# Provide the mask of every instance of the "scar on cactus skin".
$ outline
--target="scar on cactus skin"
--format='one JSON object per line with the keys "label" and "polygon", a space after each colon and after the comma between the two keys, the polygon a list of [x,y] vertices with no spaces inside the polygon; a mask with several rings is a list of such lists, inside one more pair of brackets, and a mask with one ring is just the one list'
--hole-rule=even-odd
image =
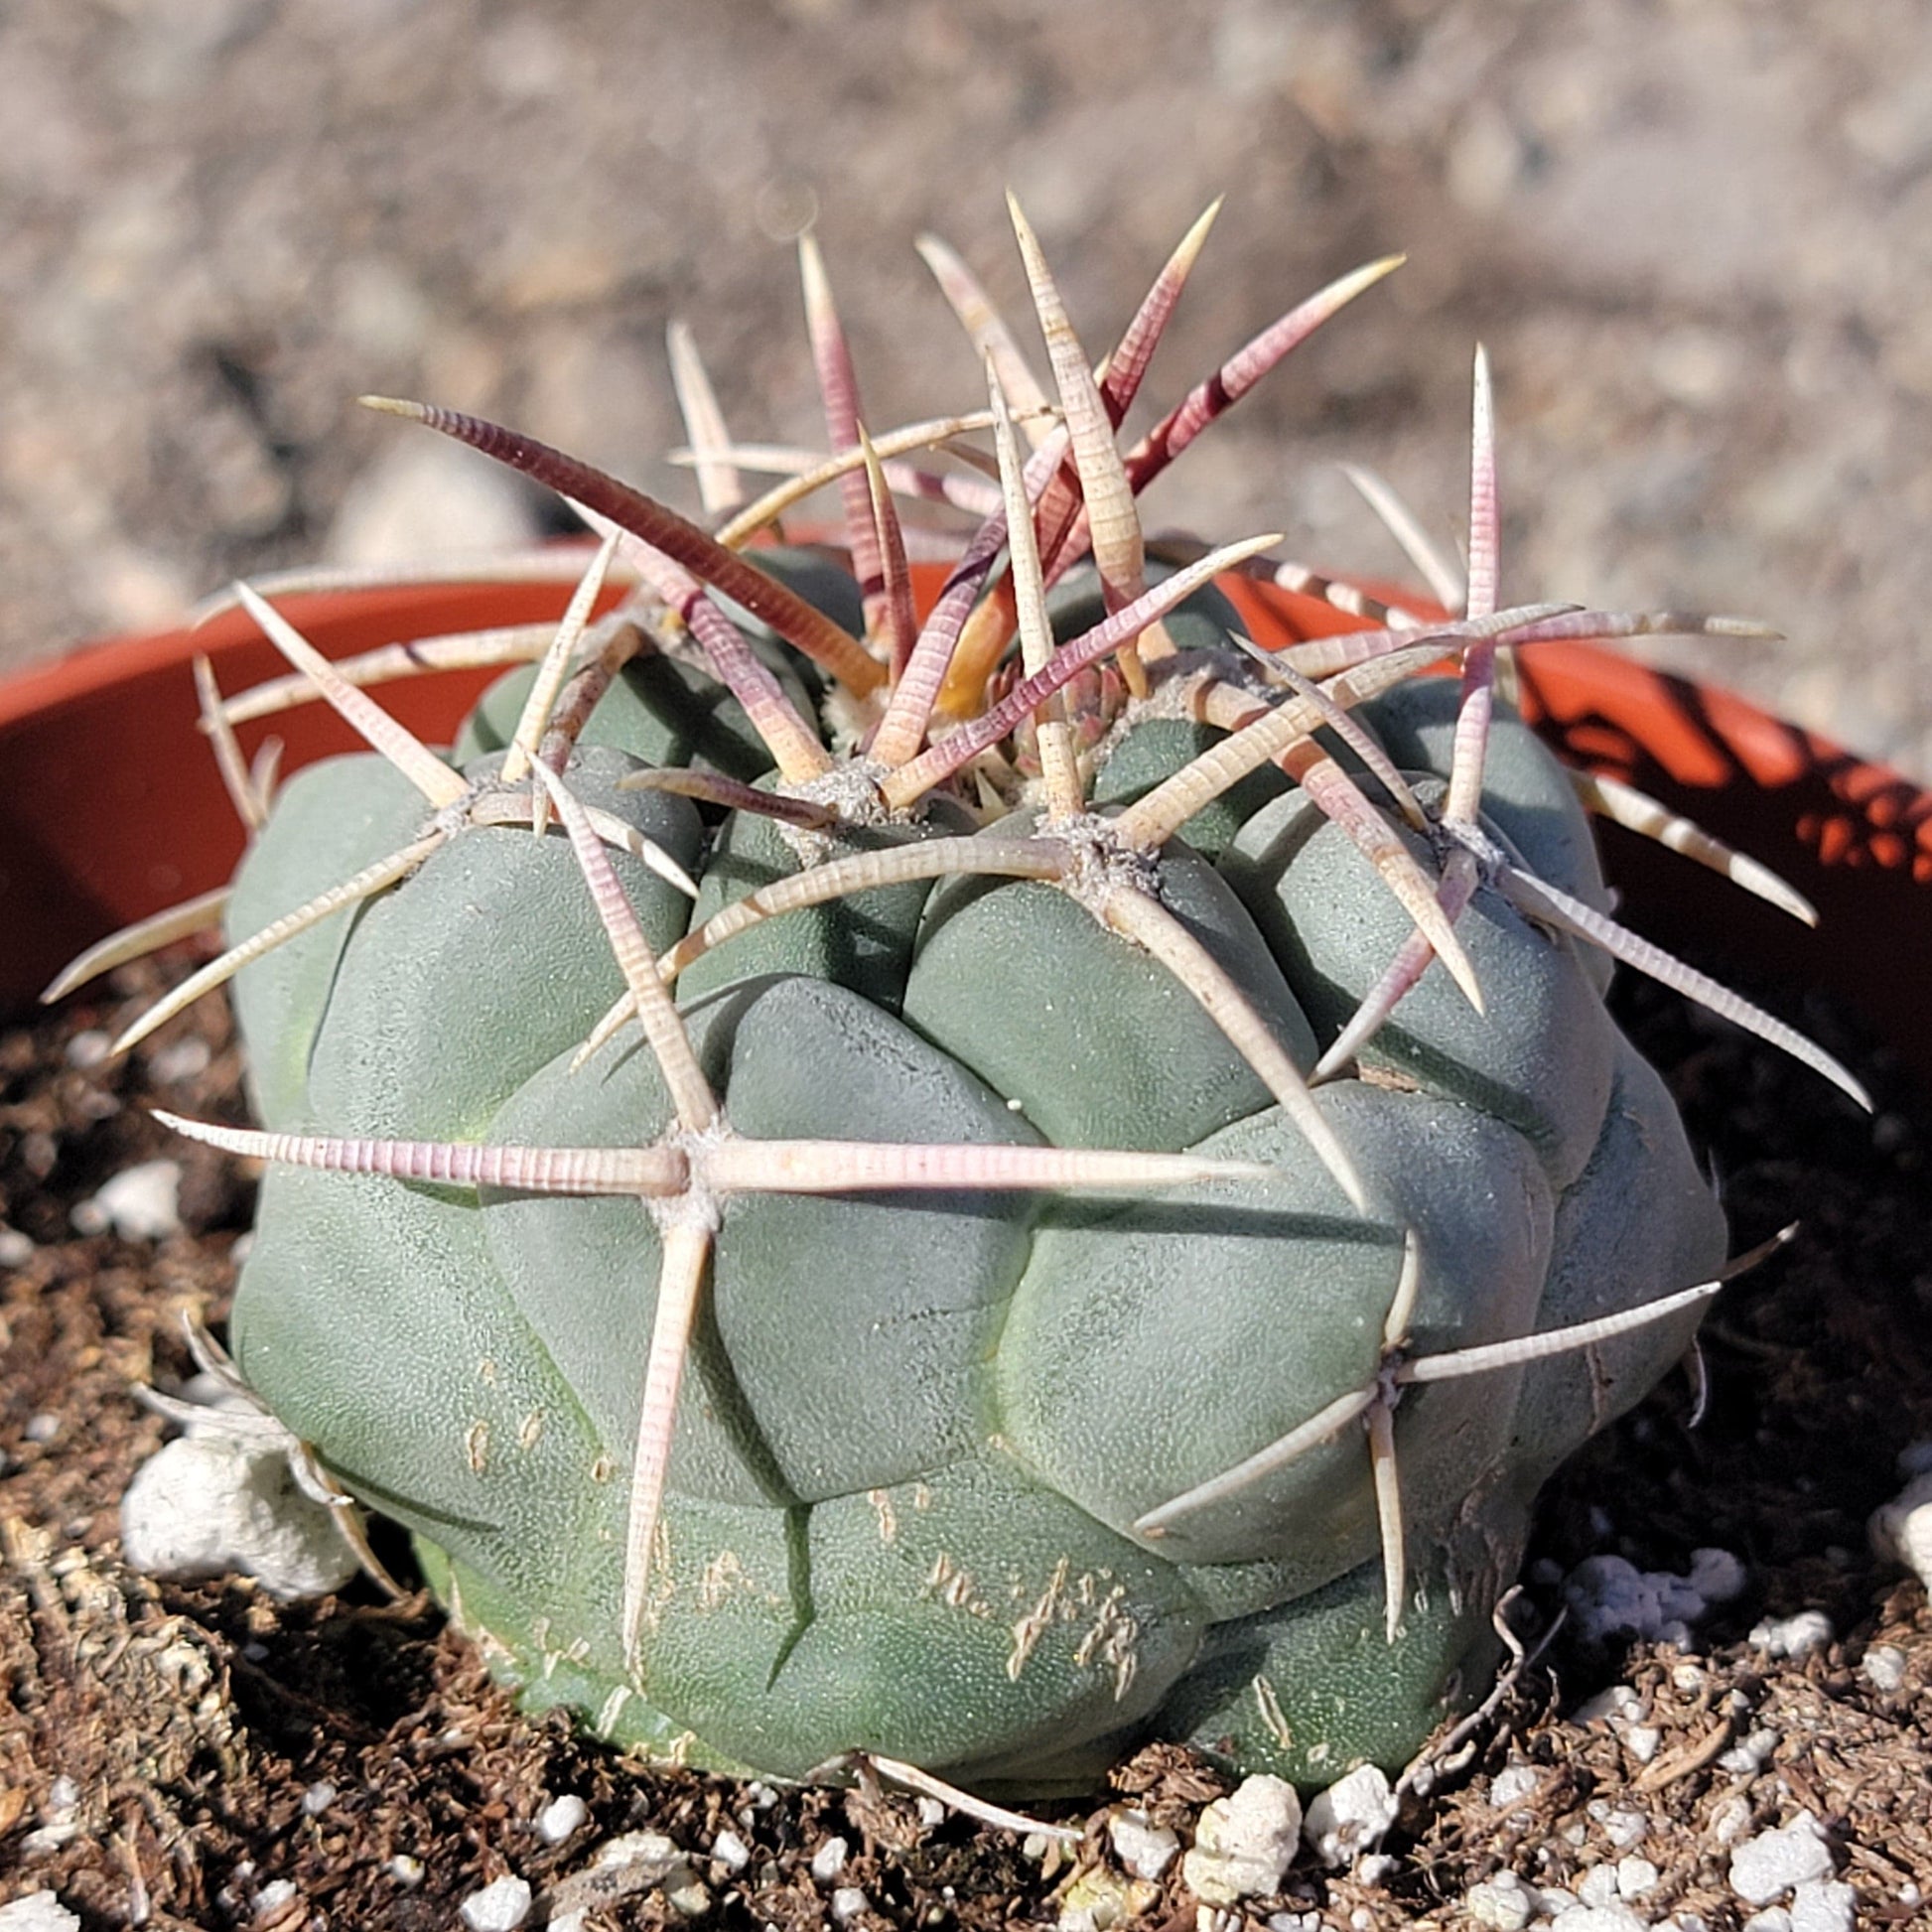
{"label": "scar on cactus skin", "polygon": [[[697,960],[767,920],[885,885],[976,875],[1036,881],[1159,962],[1234,1047],[1359,1212],[1370,1199],[1354,1159],[1313,1102],[1311,1087],[1345,1072],[1437,958],[1478,1013],[1485,999],[1455,924],[1479,887],[1492,888],[1534,923],[1582,938],[1782,1046],[1867,1105],[1851,1074],[1798,1034],[1526,870],[1477,823],[1494,702],[1516,646],[1547,639],[1762,632],[1739,619],[1500,605],[1495,438],[1487,357],[1476,355],[1466,580],[1377,479],[1355,478],[1452,616],[1439,617],[1274,556],[1274,534],[1204,552],[1150,586],[1136,495],[1298,344],[1398,265],[1391,257],[1342,277],[1254,338],[1124,453],[1115,441],[1211,222],[1210,207],[1163,269],[1112,354],[1089,365],[1041,253],[1016,205],[1013,213],[1053,376],[1052,396],[1028,374],[1011,332],[942,244],[925,250],[985,362],[990,407],[871,435],[818,249],[801,248],[808,323],[831,448],[827,457],[733,443],[688,330],[674,329],[671,355],[706,513],[730,517],[715,533],[603,472],[510,429],[422,403],[364,399],[464,442],[560,491],[604,539],[589,568],[548,551],[395,574],[411,580],[577,581],[563,621],[435,638],[331,665],[256,588],[232,592],[293,666],[295,675],[224,701],[202,672],[204,723],[243,823],[259,827],[272,800],[273,765],[244,765],[233,724],[322,697],[423,794],[419,835],[224,952],[126,1030],[124,1050],[198,996],[302,932],[399,885],[466,825],[562,823],[625,987],[585,1050],[637,1023],[673,1101],[675,1120],[656,1143],[634,1148],[514,1147],[246,1132],[163,1117],[184,1133],[238,1154],[315,1169],[536,1193],[633,1195],[660,1233],[661,1277],[631,1467],[621,1620],[625,1656],[636,1659],[682,1369],[724,1203],[736,1196],[912,1189],[1134,1190],[1274,1175],[1251,1164],[1122,1150],[755,1139],[735,1133],[706,1079],[670,988]],[[1163,898],[1168,844],[1204,808],[1267,765],[1279,766],[1360,851],[1414,925],[1356,1014],[1306,1078],[1242,988]],[[630,780],[767,816],[797,840],[802,869],[755,891],[655,957],[608,857],[619,848],[695,897],[677,861],[564,782],[577,733],[626,660],[654,654],[699,659],[742,706],[777,770],[769,791],[704,772],[650,770]],[[1384,1321],[1373,1377],[1253,1456],[1144,1514],[1134,1528],[1152,1539],[1359,1423],[1373,1472],[1391,1642],[1407,1598],[1405,1536],[1391,1417],[1404,1388],[1591,1345],[1715,1294],[1708,1281],[1621,1315],[1445,1355],[1408,1354],[1416,1274],[1412,1234]],[[379,709],[367,688],[444,666],[536,661],[540,666],[499,774],[473,784]],[[1163,620],[1215,577],[1239,571],[1319,598],[1370,625],[1253,658],[1178,650]],[[1081,745],[1111,726],[1106,677],[1227,735],[1113,816],[1092,810]],[[836,483],[866,620],[856,639],[742,550],[814,490]],[[1460,691],[1447,795],[1434,805],[1413,791],[1350,712],[1446,656],[1459,663]],[[1809,909],[1777,880],[1626,787],[1587,779],[1579,795],[1803,916]],[[901,496],[979,515],[923,624],[913,622]],[[1032,823],[826,858],[813,835],[914,823],[941,794],[989,821],[1025,806]],[[749,645],[719,596],[761,620],[824,674],[833,743]],[[219,918],[214,894],[103,941],[65,973],[48,995]],[[1104,615],[1082,634],[1054,643],[1045,592],[1089,556],[1098,568]],[[990,428],[995,457],[963,479],[903,461]],[[1380,805],[1316,733],[1338,734],[1391,800]],[[264,580],[268,594],[372,580],[325,571]],[[796,473],[742,508],[744,472],[762,466]],[[593,616],[607,585],[621,592],[614,610]],[[1019,672],[1002,669],[1017,628]],[[1030,784],[1016,740],[1039,765]]]}

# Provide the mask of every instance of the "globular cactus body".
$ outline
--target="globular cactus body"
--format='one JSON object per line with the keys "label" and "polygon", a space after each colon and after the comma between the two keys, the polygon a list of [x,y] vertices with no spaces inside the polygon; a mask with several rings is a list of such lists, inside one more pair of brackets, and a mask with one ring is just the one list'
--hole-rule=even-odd
{"label": "globular cactus body", "polygon": [[[1661,1372],[1694,1320],[1621,1340],[1622,1372],[1568,1357],[1413,1392],[1395,1419],[1415,1564],[1402,1635],[1387,1642],[1375,1503],[1358,1426],[1160,1537],[1135,1524],[1375,1376],[1408,1229],[1422,1258],[1410,1346],[1450,1350],[1638,1305],[1714,1272],[1724,1226],[1654,1079],[1618,1037],[1580,950],[1481,892],[1460,927],[1493,1010],[1481,1017],[1433,969],[1353,1076],[1316,1090],[1375,1204],[1360,1215],[1253,1071],[1171,972],[1048,883],[968,879],[906,884],[775,920],[706,954],[683,1001],[697,1052],[737,1134],[768,1138],[1190,1149],[1273,1168],[1279,1180],[1177,1187],[1126,1200],[1034,1194],[755,1195],[727,1204],[683,1395],[636,1667],[620,1640],[626,1460],[637,1428],[660,1237],[635,1201],[397,1186],[377,1176],[273,1173],[234,1312],[235,1351],[247,1380],[349,1487],[434,1545],[453,1602],[540,1699],[567,1696],[613,1735],[794,1777],[860,1748],[964,1778],[1074,1781],[1150,1727],[1306,1779],[1408,1753],[1483,1667],[1491,1606],[1519,1557],[1528,1497],[1555,1460]],[[244,970],[237,988],[265,1126],[288,1132],[565,1147],[649,1146],[673,1114],[656,1062],[626,1034],[572,1071],[576,1049],[623,987],[564,840],[497,825],[461,830],[391,894]],[[1342,837],[1282,781],[1206,856],[1171,842],[1160,864],[1161,899],[1225,967],[1305,1072],[1405,934],[1404,917]],[[594,720],[565,776],[582,799],[621,812],[701,880],[698,905],[620,856],[638,920],[660,954],[724,903],[800,863],[791,835],[750,814],[706,825],[686,800],[615,786],[674,747],[743,776],[742,740],[722,718],[690,732],[636,674]],[[363,757],[300,774],[244,866],[228,920],[237,939],[409,839],[425,816],[378,759]],[[1522,797],[1497,808],[1574,896],[1602,899],[1587,824],[1555,762],[1510,721],[1503,766]],[[1188,759],[1204,734],[1159,719],[1120,731],[1095,792],[1122,803]],[[1431,733],[1404,701],[1379,720],[1406,757],[1427,763]],[[465,734],[486,743],[494,697]]]}
{"label": "globular cactus body", "polygon": [[[1257,664],[1219,588],[1272,538],[1180,565],[1142,547],[1131,493],[1384,263],[1345,278],[1259,337],[1122,458],[1110,443],[1203,230],[1189,235],[1096,385],[1022,227],[1065,411],[1024,471],[997,382],[998,508],[980,480],[898,479],[987,514],[925,620],[915,621],[886,464],[864,437],[815,256],[806,276],[834,448],[871,489],[847,504],[863,586],[817,551],[730,551],[788,497],[707,532],[600,473],[490,424],[394,404],[557,486],[627,535],[635,589],[590,625],[613,535],[540,666],[505,673],[440,759],[382,719],[250,591],[257,621],[380,752],[299,773],[269,816],[228,736],[224,768],[257,833],[226,909],[238,1003],[264,1133],[190,1129],[273,1162],[232,1316],[245,1381],[351,1496],[409,1526],[433,1583],[525,1694],[660,1755],[800,1779],[866,1755],[958,1780],[1038,1790],[1083,1784],[1141,1736],[1169,1736],[1309,1783],[1403,1759],[1484,1680],[1537,1485],[1583,1439],[1633,1403],[1685,1349],[1724,1256],[1724,1227],[1667,1095],[1604,1010],[1609,952],[1660,972],[1857,1086],[1803,1041],[1616,928],[1578,790],[1497,693],[1498,650],[1520,640],[1738,623],[1493,606],[1495,503],[1481,363],[1467,609],[1440,621],[1269,564],[1378,627]],[[899,455],[956,434],[945,422],[879,445]],[[1409,676],[1449,652],[1460,679]]]}

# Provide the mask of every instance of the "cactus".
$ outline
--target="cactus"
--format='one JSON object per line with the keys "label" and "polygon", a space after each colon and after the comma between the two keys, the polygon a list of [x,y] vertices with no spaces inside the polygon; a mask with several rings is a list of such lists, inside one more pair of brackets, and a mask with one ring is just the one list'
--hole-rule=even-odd
{"label": "cactus", "polygon": [[[702,525],[526,437],[439,409],[384,403],[559,488],[606,537],[555,634],[460,639],[332,668],[256,591],[236,593],[295,665],[294,684],[205,705],[253,843],[225,902],[230,948],[128,1035],[231,974],[262,1130],[182,1129],[271,1163],[231,1323],[240,1374],[342,1490],[409,1526],[435,1588],[524,1694],[657,1756],[803,1780],[855,1760],[1027,1791],[1076,1786],[1149,1734],[1307,1783],[1405,1758],[1484,1682],[1538,1484],[1683,1353],[1724,1267],[1725,1227],[1663,1087],[1604,1011],[1611,958],[1659,973],[1853,1084],[1816,1049],[1614,924],[1584,805],[1642,816],[1644,801],[1572,782],[1507,703],[1511,649],[1540,639],[1746,625],[1498,603],[1489,376],[1479,357],[1467,578],[1411,537],[1441,601],[1386,604],[1272,556],[1273,536],[1190,557],[1143,541],[1135,494],[1263,372],[1394,264],[1349,275],[1263,333],[1124,453],[1115,438],[1206,229],[1196,224],[1097,373],[1015,210],[1056,391],[1050,403],[956,256],[926,250],[985,353],[988,409],[870,439],[820,262],[805,248],[807,306],[832,455],[746,507],[742,468],[685,333],[672,345],[706,506]],[[241,764],[232,723],[309,692],[333,701],[373,748],[271,783]],[[365,684],[489,653],[519,656],[441,756],[382,714]],[[978,519],[921,621],[897,494],[945,499]],[[1236,603],[1258,579],[1329,616],[1292,649],[1255,651]],[[844,554],[746,541],[834,481],[848,521]],[[923,450],[991,429],[999,479],[923,469]],[[1743,884],[1781,891],[1688,827],[1671,834]],[[556,575],[555,553],[509,561],[502,574]]]}

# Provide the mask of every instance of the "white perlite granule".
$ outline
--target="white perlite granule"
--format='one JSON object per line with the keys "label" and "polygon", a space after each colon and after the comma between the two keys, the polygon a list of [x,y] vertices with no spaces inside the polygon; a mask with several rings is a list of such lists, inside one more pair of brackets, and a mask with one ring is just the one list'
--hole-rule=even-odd
{"label": "white perlite granule", "polygon": [[1350,1864],[1360,1853],[1374,1848],[1395,1821],[1398,1807],[1386,1774],[1375,1765],[1362,1765],[1311,1800],[1303,1825],[1303,1836],[1323,1863],[1333,1868]]}
{"label": "white perlite granule", "polygon": [[1730,1858],[1728,1875],[1731,1889],[1749,1905],[1768,1905],[1808,1881],[1831,1878],[1834,1868],[1831,1851],[1812,1813],[1806,1809],[1784,1828],[1760,1833],[1736,1846]]}
{"label": "white perlite granule", "polygon": [[52,1890],[39,1890],[0,1906],[0,1932],[79,1932],[81,1921],[77,1915],[62,1903]]}
{"label": "white perlite granule", "polygon": [[1264,1774],[1247,1778],[1230,1797],[1210,1803],[1201,1813],[1194,1846],[1183,1859],[1182,1876],[1190,1891],[1206,1906],[1231,1906],[1244,1897],[1265,1895],[1278,1891],[1298,1844],[1303,1812],[1294,1786],[1275,1776]]}
{"label": "white perlite granule", "polygon": [[532,1894],[530,1885],[520,1877],[506,1875],[467,1897],[459,1908],[459,1915],[470,1932],[515,1932],[524,1922],[531,1908]]}
{"label": "white perlite granule", "polygon": [[327,1594],[344,1587],[355,1573],[356,1562],[327,1509],[299,1490],[283,1451],[251,1449],[229,1438],[207,1435],[186,1437],[167,1444],[136,1472],[121,1505],[122,1548],[127,1564],[144,1574],[186,1581],[239,1574],[255,1577],[270,1594],[286,1601]]}
{"label": "white perlite granule", "polygon": [[566,1794],[554,1798],[540,1811],[535,1822],[538,1835],[549,1845],[559,1845],[566,1841],[589,1820],[589,1807],[583,1798],[574,1794]]}
{"label": "white perlite granule", "polygon": [[1169,1828],[1152,1824],[1143,1812],[1119,1807],[1108,1814],[1108,1833],[1115,1856],[1129,1873],[1145,1880],[1159,1880],[1180,1851],[1178,1836]]}
{"label": "white perlite granule", "polygon": [[1866,1526],[1873,1551],[1911,1571],[1932,1592],[1932,1470],[1916,1473],[1897,1496],[1874,1512]]}
{"label": "white perlite granule", "polygon": [[69,1215],[75,1230],[83,1235],[95,1235],[111,1229],[126,1241],[161,1240],[183,1232],[179,1211],[180,1164],[162,1159],[130,1168],[112,1176],[93,1196],[76,1204]]}
{"label": "white perlite granule", "polygon": [[1800,1659],[1830,1644],[1835,1634],[1831,1620],[1824,1612],[1814,1609],[1799,1612],[1789,1618],[1760,1620],[1750,1631],[1747,1639],[1753,1647],[1764,1649],[1773,1657]]}

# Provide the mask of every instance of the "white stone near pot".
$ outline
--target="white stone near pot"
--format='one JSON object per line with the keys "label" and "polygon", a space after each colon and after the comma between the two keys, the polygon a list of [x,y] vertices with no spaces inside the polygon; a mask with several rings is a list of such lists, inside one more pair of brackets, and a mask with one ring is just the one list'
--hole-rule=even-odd
{"label": "white stone near pot", "polygon": [[341,1535],[329,1510],[300,1491],[284,1452],[251,1448],[220,1434],[191,1435],[168,1444],[135,1474],[121,1505],[122,1554],[132,1568],[150,1575],[188,1581],[237,1574],[250,1576],[281,1601],[317,1596],[342,1588],[356,1572],[356,1559]]}

